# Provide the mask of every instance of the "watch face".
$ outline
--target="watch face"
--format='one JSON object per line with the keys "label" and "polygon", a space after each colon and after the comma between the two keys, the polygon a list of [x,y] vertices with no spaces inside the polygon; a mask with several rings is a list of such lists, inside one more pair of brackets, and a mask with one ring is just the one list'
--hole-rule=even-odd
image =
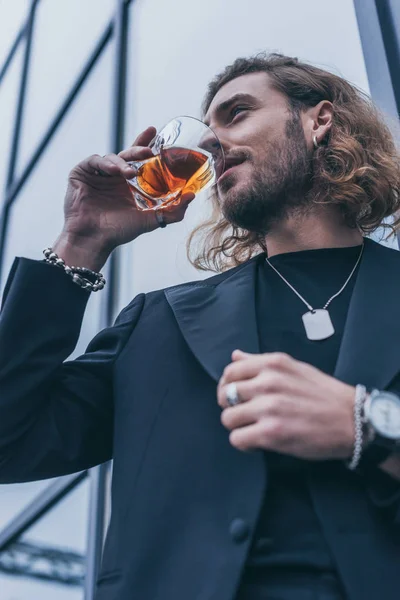
{"label": "watch face", "polygon": [[372,425],[378,433],[387,438],[394,439],[400,439],[400,399],[394,395],[387,393],[381,393],[377,397],[372,399],[370,410],[370,421]]}

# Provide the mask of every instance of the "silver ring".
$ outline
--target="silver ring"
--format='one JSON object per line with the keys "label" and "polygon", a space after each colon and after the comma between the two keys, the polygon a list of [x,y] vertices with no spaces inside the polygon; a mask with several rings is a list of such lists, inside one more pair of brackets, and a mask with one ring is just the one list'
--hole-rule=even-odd
{"label": "silver ring", "polygon": [[232,407],[235,406],[241,402],[237,389],[237,387],[236,383],[231,383],[227,386],[226,391],[226,397],[228,405]]}
{"label": "silver ring", "polygon": [[168,225],[167,224],[165,221],[164,216],[162,212],[158,210],[156,210],[155,213],[156,218],[160,228],[164,228]]}

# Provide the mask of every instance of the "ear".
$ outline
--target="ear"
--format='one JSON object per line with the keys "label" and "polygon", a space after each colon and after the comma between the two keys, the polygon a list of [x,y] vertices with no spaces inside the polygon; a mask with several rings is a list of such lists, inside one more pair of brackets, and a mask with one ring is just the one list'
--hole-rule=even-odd
{"label": "ear", "polygon": [[319,146],[327,137],[332,126],[333,116],[333,104],[327,100],[323,100],[307,111],[307,125],[306,136],[307,142],[312,148],[314,139],[315,137]]}
{"label": "ear", "polygon": [[321,144],[327,136],[332,126],[333,112],[333,104],[327,100],[321,100],[317,105],[312,108],[314,113],[313,117],[312,132],[312,140],[316,137],[318,144]]}

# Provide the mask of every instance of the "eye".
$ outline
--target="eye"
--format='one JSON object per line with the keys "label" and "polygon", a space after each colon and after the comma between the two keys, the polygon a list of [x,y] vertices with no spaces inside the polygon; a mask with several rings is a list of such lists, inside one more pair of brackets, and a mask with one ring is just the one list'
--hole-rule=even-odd
{"label": "eye", "polygon": [[240,114],[244,111],[248,110],[248,107],[242,106],[237,106],[233,108],[230,113],[231,119],[234,120],[236,116]]}

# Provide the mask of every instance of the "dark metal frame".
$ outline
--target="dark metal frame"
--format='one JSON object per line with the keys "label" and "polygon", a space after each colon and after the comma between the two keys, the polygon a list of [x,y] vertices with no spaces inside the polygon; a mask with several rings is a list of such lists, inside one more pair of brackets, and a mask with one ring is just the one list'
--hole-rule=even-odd
{"label": "dark metal frame", "polygon": [[20,30],[17,36],[12,45],[8,54],[0,71],[0,86],[2,81],[5,76],[20,45],[20,44],[24,38],[26,29],[26,22]]}
{"label": "dark metal frame", "polygon": [[[15,179],[15,167],[18,156],[24,107],[25,106],[36,11],[40,0],[32,0],[27,21],[20,29],[0,71],[0,86],[21,44],[25,43],[24,54],[16,114],[12,139],[5,194],[0,221],[0,277],[3,263],[7,236],[13,203],[17,201],[19,194],[73,103],[109,42],[113,39],[115,43],[114,94],[112,112],[112,135],[110,141],[110,152],[118,153],[123,146],[124,137],[129,5],[135,0],[115,0],[116,6],[114,17],[106,28],[52,122],[36,148],[19,178]],[[110,462],[85,472],[63,478],[50,485],[40,494],[0,532],[0,552],[8,551],[27,530],[89,475],[90,479],[90,501],[85,586],[85,600],[92,600],[94,592],[96,579],[100,562],[104,537],[106,480],[110,467]],[[107,266],[108,274],[108,282],[104,308],[99,328],[112,324],[117,303],[117,291],[119,256],[115,251],[111,256]]]}
{"label": "dark metal frame", "polygon": [[71,491],[77,487],[88,475],[87,470],[79,473],[68,476],[58,479],[53,483],[48,485],[33,501],[26,506],[23,512],[19,514],[13,519],[9,523],[0,533],[0,552],[8,549],[16,541],[33,525],[45,514],[50,510],[63,498]]}
{"label": "dark metal frame", "polygon": [[[396,119],[400,118],[400,3],[396,0],[354,0],[354,4],[357,18],[371,95],[382,111],[392,118]],[[397,231],[397,243],[400,248],[400,231]]]}
{"label": "dark metal frame", "polygon": [[354,0],[354,4],[356,13],[371,94],[374,100],[384,112],[395,118],[400,117],[400,4],[397,0]]}
{"label": "dark metal frame", "polygon": [[20,541],[15,541],[9,549],[0,553],[0,572],[14,576],[28,577],[32,579],[51,582],[57,581],[65,586],[76,587],[83,587],[85,576],[85,557],[81,554],[62,547],[55,548],[36,543],[32,544],[28,542]]}

